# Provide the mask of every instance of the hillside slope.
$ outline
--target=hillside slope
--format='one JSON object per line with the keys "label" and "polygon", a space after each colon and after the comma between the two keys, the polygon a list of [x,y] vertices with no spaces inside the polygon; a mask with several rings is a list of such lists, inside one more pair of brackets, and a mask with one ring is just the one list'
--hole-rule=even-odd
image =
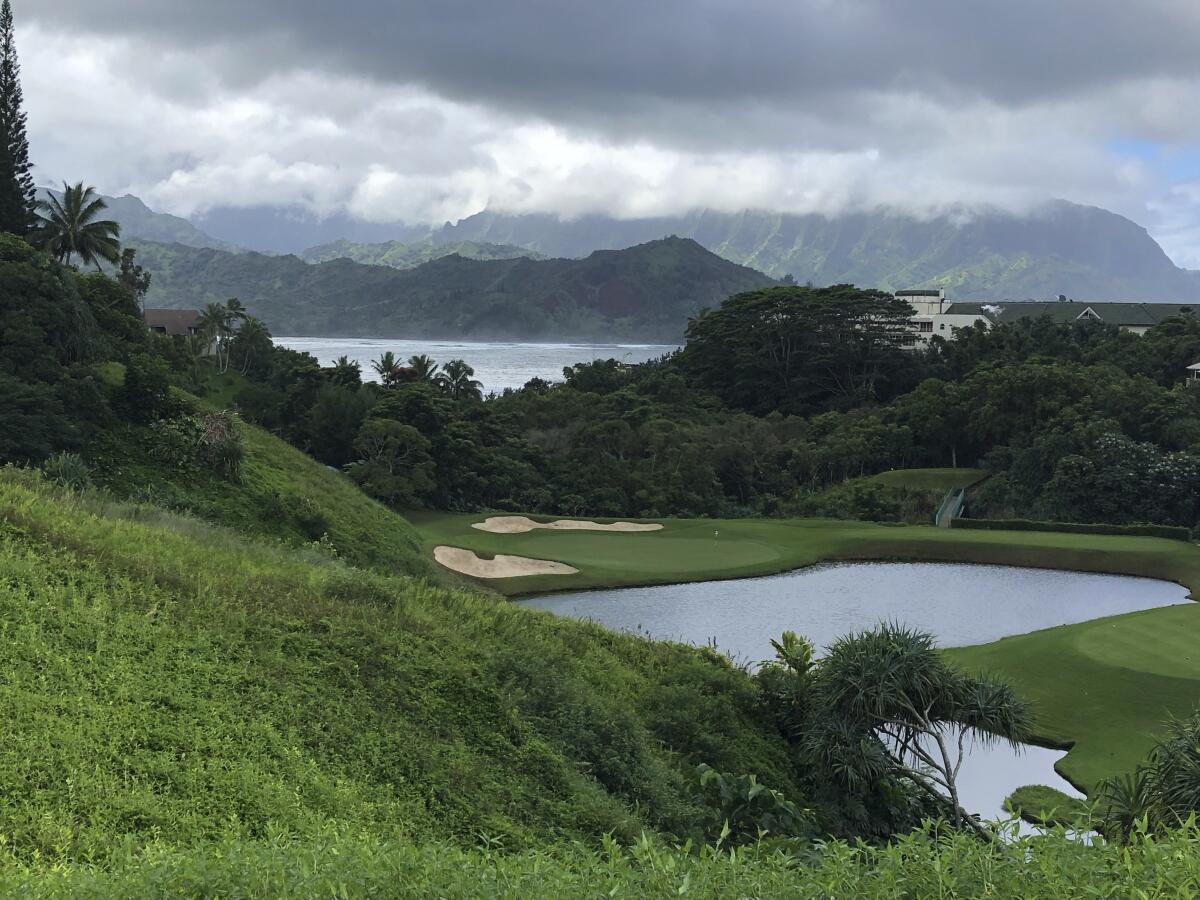
{"label": "hillside slope", "polygon": [[668,643],[655,643],[408,579],[383,577],[150,508],[115,503],[98,495],[66,493],[25,470],[0,469],[0,620],[5,626],[3,698],[7,713],[0,725],[0,790],[6,796],[4,858],[30,862],[95,860],[147,846],[182,849],[218,839],[316,838],[334,832],[391,840],[436,839],[471,845],[487,834],[513,850],[555,839],[595,839],[607,831],[632,841],[644,829],[691,833],[701,815],[690,785],[696,763],[707,761],[725,771],[754,772],[775,786],[794,792],[783,741],[761,715],[750,678],[713,653]]}
{"label": "hillside slope", "polygon": [[754,270],[728,262],[688,239],[667,238],[617,251],[599,251],[582,260],[546,259],[470,260],[451,255],[405,271],[359,264],[343,258],[312,266],[295,257],[274,257],[138,242],[139,261],[154,274],[148,304],[199,308],[209,302],[236,296],[277,334],[424,338],[561,339],[635,339],[668,343],[681,339],[688,317],[734,293],[770,285],[771,279]]}

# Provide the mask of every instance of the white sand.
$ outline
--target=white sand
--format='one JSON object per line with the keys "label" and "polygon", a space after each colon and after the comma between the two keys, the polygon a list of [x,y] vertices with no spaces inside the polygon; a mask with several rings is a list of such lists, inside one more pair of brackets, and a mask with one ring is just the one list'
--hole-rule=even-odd
{"label": "white sand", "polygon": [[610,532],[646,532],[662,530],[663,524],[643,524],[624,522],[608,524],[577,520],[559,520],[548,523],[537,522],[523,516],[490,517],[481,523],[474,523],[472,527],[479,530],[500,534],[513,534],[529,532],[535,529],[603,531]]}
{"label": "white sand", "polygon": [[434,557],[440,564],[456,572],[473,577],[489,579],[518,577],[536,575],[568,575],[577,574],[579,570],[563,563],[516,556],[498,555],[493,559],[483,559],[471,550],[447,546],[437,546],[434,551]]}

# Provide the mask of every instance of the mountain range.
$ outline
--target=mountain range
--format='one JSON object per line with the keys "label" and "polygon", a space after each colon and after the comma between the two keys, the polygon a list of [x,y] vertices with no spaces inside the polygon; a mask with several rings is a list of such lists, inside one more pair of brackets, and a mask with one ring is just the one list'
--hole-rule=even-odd
{"label": "mountain range", "polygon": [[[1178,268],[1142,226],[1104,209],[1056,201],[1028,214],[961,210],[925,219],[888,211],[833,216],[699,210],[679,216],[625,220],[595,214],[566,220],[552,215],[512,215],[488,210],[436,229],[394,225],[395,241],[328,241],[291,256],[252,252],[243,244],[210,234],[188,219],[154,212],[135,196],[107,198],[110,215],[122,224],[123,238],[139,246],[141,260],[154,274],[151,303],[187,307],[236,295],[264,314],[276,332],[437,336],[678,339],[689,314],[717,302],[730,285],[754,286],[791,275],[798,283],[850,283],[886,289],[942,286],[952,298],[966,300],[1047,300],[1064,294],[1077,299],[1191,302],[1200,298],[1200,273]],[[299,216],[288,218],[291,242],[336,226],[326,221],[315,231]],[[359,238],[388,233],[384,225],[350,229]],[[725,268],[696,252],[702,248],[736,266]],[[696,243],[685,254],[667,235]],[[637,250],[639,245],[677,248],[669,253]],[[627,257],[594,253],[634,249]],[[395,269],[420,273],[397,279]],[[600,273],[607,266],[618,272],[612,279]],[[740,266],[758,270],[751,278]]]}
{"label": "mountain range", "polygon": [[132,240],[140,262],[153,274],[148,306],[196,307],[235,296],[278,335],[360,336],[433,339],[618,340],[671,343],[680,340],[689,317],[714,306],[731,294],[775,284],[767,275],[716,256],[692,240],[672,237],[617,250],[599,250],[582,259],[535,260],[526,257],[475,260],[452,254],[406,269],[361,264],[345,258],[311,264],[294,255],[280,256]]}
{"label": "mountain range", "polygon": [[[394,241],[352,240],[354,236],[386,234],[389,226],[309,221],[299,214],[287,216],[285,235],[302,258],[313,263],[343,257],[361,262],[406,268],[449,254],[495,260],[512,256],[582,258],[599,249],[620,249],[671,235],[690,238],[720,256],[778,278],[790,275],[801,283],[826,284],[844,282],[880,288],[941,287],[954,299],[1047,300],[1063,294],[1080,299],[1188,302],[1200,295],[1200,273],[1178,268],[1142,226],[1101,208],[1056,201],[1023,215],[996,210],[958,210],[925,219],[890,211],[836,215],[799,215],[748,210],[737,213],[698,210],[680,216],[634,219],[592,215],[569,219],[544,214],[514,215],[487,210],[443,227],[420,229],[401,224],[390,226]],[[113,216],[122,222],[125,237],[234,251],[244,247],[277,252],[277,231],[245,244],[254,234],[232,227],[215,237],[185,219],[151,212],[139,199],[128,196],[109,201]],[[335,226],[350,230],[339,240],[303,245],[304,236],[326,235]],[[204,224],[241,220],[230,212],[210,216]]]}

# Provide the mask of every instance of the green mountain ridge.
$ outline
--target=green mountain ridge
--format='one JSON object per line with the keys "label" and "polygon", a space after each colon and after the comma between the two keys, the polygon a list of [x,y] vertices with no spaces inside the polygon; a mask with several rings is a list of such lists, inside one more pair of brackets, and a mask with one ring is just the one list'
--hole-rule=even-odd
{"label": "green mountain ridge", "polygon": [[365,264],[387,266],[399,269],[408,269],[445,256],[456,255],[469,259],[509,259],[521,257],[544,259],[543,255],[524,247],[471,240],[436,243],[432,234],[412,242],[391,241],[382,243],[364,244],[341,240],[307,249],[298,255],[308,263],[320,263],[342,258]]}
{"label": "green mountain ridge", "polygon": [[311,265],[295,256],[274,257],[256,253],[240,254],[148,242],[131,242],[153,279],[147,305],[189,308],[236,296],[277,334],[502,339],[610,339],[623,338],[668,342],[681,339],[688,317],[713,307],[730,294],[771,285],[774,281],[761,273],[720,258],[692,240],[670,237],[616,251],[598,251],[583,259],[515,259],[473,260],[452,254],[406,270],[360,264],[344,258]]}
{"label": "green mountain ridge", "polygon": [[666,233],[689,237],[720,256],[780,278],[790,274],[798,281],[819,284],[850,283],[890,290],[917,287],[941,287],[957,299],[1052,299],[1061,293],[1085,299],[1187,301],[1200,294],[1200,273],[1178,268],[1142,226],[1106,210],[1056,200],[1024,216],[1002,211],[955,210],[925,219],[888,210],[827,216],[748,210],[732,214],[703,209],[674,217],[621,220],[595,214],[566,221],[551,215],[509,215],[488,210],[434,232],[440,241],[479,240],[518,245],[553,256],[578,256],[593,249],[623,246]]}

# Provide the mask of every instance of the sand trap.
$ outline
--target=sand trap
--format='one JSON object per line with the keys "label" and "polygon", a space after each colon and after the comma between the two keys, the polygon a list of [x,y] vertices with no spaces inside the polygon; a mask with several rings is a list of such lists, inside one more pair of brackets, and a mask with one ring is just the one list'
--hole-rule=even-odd
{"label": "sand trap", "polygon": [[570,520],[559,520],[548,523],[536,522],[524,516],[490,517],[483,522],[471,524],[473,528],[491,533],[506,534],[526,533],[535,529],[603,531],[610,532],[645,532],[662,530],[663,524],[641,524],[625,522],[618,522],[610,524],[603,524],[590,521]]}
{"label": "sand trap", "polygon": [[498,555],[493,559],[483,559],[471,550],[447,546],[437,546],[434,551],[434,558],[442,565],[456,572],[473,577],[489,579],[518,577],[536,575],[568,575],[577,574],[579,570],[566,564],[550,561],[516,556]]}

